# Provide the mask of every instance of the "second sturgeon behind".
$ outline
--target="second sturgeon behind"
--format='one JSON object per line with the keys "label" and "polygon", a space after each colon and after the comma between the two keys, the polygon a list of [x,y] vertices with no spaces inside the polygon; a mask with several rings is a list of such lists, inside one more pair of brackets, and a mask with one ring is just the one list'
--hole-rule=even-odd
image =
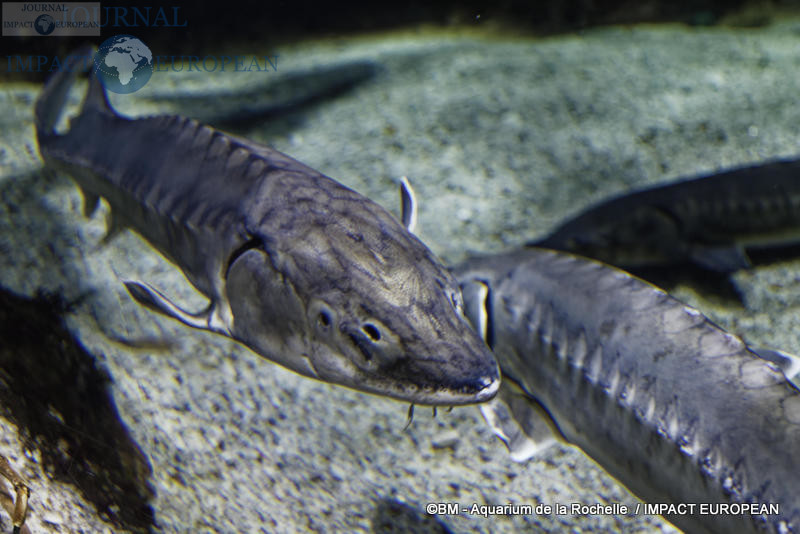
{"label": "second sturgeon behind", "polygon": [[[454,269],[463,286],[467,312],[495,352],[504,376],[499,397],[480,408],[518,460],[535,454],[538,445],[525,438],[554,426],[567,441],[578,446],[637,496],[651,503],[707,503],[741,506],[756,504],[758,513],[703,514],[698,508],[694,514],[663,513],[668,520],[689,533],[800,532],[800,392],[774,364],[760,357],[735,336],[721,330],[698,311],[683,304],[661,290],[622,271],[591,260],[556,251],[532,248],[466,261]],[[523,395],[510,395],[512,381],[522,387]],[[510,399],[511,419],[501,403]],[[541,405],[548,414],[542,418]]]}

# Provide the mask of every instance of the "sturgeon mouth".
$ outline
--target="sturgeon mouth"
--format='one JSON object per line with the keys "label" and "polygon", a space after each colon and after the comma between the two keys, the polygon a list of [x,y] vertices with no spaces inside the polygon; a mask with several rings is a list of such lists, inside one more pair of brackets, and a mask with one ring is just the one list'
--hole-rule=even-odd
{"label": "sturgeon mouth", "polygon": [[421,392],[420,398],[412,400],[415,404],[426,405],[464,405],[481,403],[491,400],[497,393],[499,389],[501,381],[499,376],[493,377],[487,376],[476,380],[469,384],[456,389],[447,389],[432,392],[428,394]]}
{"label": "sturgeon mouth", "polygon": [[500,376],[498,375],[494,377],[486,377],[480,380],[480,388],[476,394],[475,393],[476,402],[484,402],[492,399],[498,392],[501,382]]}
{"label": "sturgeon mouth", "polygon": [[416,383],[406,382],[399,382],[387,388],[385,382],[368,380],[360,389],[383,396],[388,396],[401,401],[410,402],[416,405],[445,406],[450,406],[476,404],[491,400],[498,392],[501,381],[499,373],[494,373],[464,382],[458,385],[450,385],[446,386],[442,384],[422,386]]}

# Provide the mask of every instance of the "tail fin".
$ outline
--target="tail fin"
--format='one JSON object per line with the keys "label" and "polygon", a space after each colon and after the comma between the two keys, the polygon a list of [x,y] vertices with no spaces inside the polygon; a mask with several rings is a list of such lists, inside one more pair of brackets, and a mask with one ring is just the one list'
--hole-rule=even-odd
{"label": "tail fin", "polygon": [[[70,54],[65,62],[61,64],[61,69],[52,76],[45,85],[35,104],[35,122],[38,139],[55,134],[55,127],[62,114],[69,90],[78,75],[93,65],[93,59],[96,49],[93,45],[87,45]],[[93,98],[96,102],[90,105],[97,105],[98,96],[92,94],[99,90],[90,86],[90,91],[84,106],[89,105],[89,100]],[[108,106],[103,88],[99,87],[101,101],[99,105]],[[99,85],[99,81],[93,77],[94,84]]]}

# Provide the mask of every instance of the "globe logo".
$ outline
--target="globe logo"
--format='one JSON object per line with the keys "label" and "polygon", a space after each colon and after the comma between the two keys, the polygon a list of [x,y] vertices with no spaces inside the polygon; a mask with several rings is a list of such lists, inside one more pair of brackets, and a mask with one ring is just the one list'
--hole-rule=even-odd
{"label": "globe logo", "polygon": [[142,88],[149,80],[153,72],[153,55],[149,48],[138,38],[128,35],[118,35],[108,39],[101,44],[94,58],[96,74],[107,90],[121,94],[130,94]]}
{"label": "globe logo", "polygon": [[47,14],[42,14],[36,18],[34,23],[34,27],[37,32],[42,35],[47,35],[51,34],[54,30],[56,25],[55,21],[51,15]]}

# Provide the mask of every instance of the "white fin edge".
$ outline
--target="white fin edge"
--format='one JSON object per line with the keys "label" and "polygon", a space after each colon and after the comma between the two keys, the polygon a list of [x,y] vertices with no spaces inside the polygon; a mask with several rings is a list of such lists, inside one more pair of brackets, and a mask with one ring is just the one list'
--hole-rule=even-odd
{"label": "white fin edge", "polygon": [[402,176],[400,180],[401,207],[402,211],[401,219],[403,224],[410,233],[414,233],[417,227],[417,220],[418,216],[416,196],[412,187],[406,176]]}
{"label": "white fin edge", "polygon": [[489,321],[487,305],[487,300],[489,296],[489,288],[487,283],[477,279],[473,279],[461,285],[462,294],[464,303],[464,313],[483,341],[488,344],[488,337]]}
{"label": "white fin edge", "polygon": [[492,400],[479,406],[485,419],[494,432],[504,443],[508,449],[512,460],[521,463],[541,454],[545,450],[561,441],[554,431],[555,424],[541,405],[536,401],[525,394],[514,393],[509,382],[504,380],[497,396]]}

